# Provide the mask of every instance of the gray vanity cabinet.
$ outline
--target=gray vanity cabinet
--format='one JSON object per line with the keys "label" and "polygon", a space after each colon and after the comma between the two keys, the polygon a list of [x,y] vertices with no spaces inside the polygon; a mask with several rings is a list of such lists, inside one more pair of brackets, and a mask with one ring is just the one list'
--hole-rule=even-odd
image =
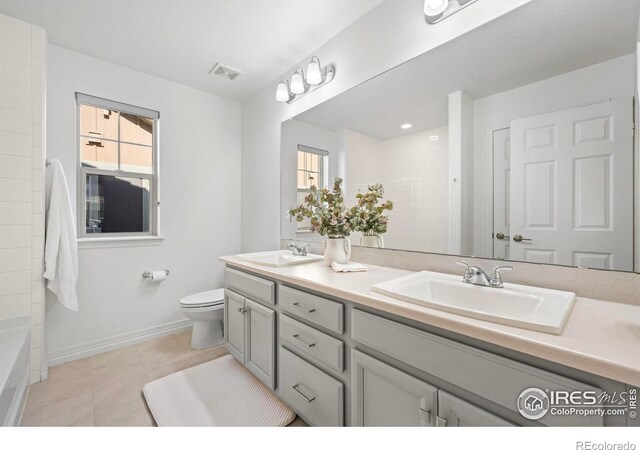
{"label": "gray vanity cabinet", "polygon": [[246,329],[245,336],[245,365],[252,373],[264,383],[271,388],[275,388],[275,326],[276,312],[248,299],[245,302]]}
{"label": "gray vanity cabinet", "polygon": [[436,418],[436,426],[459,427],[471,427],[486,426],[497,427],[516,426],[505,420],[452,395],[439,390],[438,397],[438,414]]}
{"label": "gray vanity cabinet", "polygon": [[359,426],[434,426],[437,410],[437,388],[361,352],[352,350],[352,425]]}
{"label": "gray vanity cabinet", "polygon": [[229,352],[249,369],[255,376],[272,389],[275,388],[275,326],[276,312],[228,289],[225,292],[225,345]]}
{"label": "gray vanity cabinet", "polygon": [[245,342],[245,317],[244,315],[245,301],[244,297],[232,291],[225,289],[225,296],[224,314],[225,318],[225,345],[227,349],[235,358],[244,364]]}

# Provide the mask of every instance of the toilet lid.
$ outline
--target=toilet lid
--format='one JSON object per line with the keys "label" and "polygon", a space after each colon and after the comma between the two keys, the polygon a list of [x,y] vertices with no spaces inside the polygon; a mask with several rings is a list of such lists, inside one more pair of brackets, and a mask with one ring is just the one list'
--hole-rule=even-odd
{"label": "toilet lid", "polygon": [[197,293],[188,296],[181,299],[180,302],[181,305],[187,307],[200,307],[213,305],[222,303],[224,300],[224,289],[222,288]]}

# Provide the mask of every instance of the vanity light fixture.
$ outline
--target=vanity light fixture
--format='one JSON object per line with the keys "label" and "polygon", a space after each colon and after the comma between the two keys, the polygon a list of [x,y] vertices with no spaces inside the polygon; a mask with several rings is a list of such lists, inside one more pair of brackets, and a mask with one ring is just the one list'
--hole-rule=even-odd
{"label": "vanity light fixture", "polygon": [[304,80],[304,73],[301,68],[297,68],[295,73],[292,75],[291,82],[291,93],[298,95],[307,92],[309,88],[309,84]]}
{"label": "vanity light fixture", "polygon": [[332,63],[322,68],[319,58],[314,55],[308,65],[306,75],[300,67],[297,68],[291,78],[290,87],[288,81],[281,81],[278,85],[276,91],[276,101],[291,103],[297,99],[329,83],[335,76],[335,65]]}
{"label": "vanity light fixture", "polygon": [[410,123],[405,123],[400,126],[401,129],[406,129],[404,130],[412,128],[414,126]]}
{"label": "vanity light fixture", "polygon": [[477,1],[478,0],[424,0],[424,14],[428,23],[433,24],[438,22],[458,12],[464,8]]}
{"label": "vanity light fixture", "polygon": [[290,92],[288,81],[281,81],[278,85],[276,91],[276,97],[277,101],[283,102],[290,101],[296,96]]}

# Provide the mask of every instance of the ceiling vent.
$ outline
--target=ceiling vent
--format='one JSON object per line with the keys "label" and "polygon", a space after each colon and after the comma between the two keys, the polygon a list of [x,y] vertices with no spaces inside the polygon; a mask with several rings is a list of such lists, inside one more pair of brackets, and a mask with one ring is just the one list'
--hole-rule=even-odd
{"label": "ceiling vent", "polygon": [[221,63],[216,63],[209,73],[210,75],[220,77],[229,80],[233,80],[243,73],[242,72],[229,66],[225,65]]}

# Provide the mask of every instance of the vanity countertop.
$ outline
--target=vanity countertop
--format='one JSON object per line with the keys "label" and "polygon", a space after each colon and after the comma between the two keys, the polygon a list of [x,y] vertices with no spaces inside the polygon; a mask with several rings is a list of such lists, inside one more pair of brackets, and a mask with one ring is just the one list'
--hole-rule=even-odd
{"label": "vanity countertop", "polygon": [[399,300],[371,291],[371,285],[414,273],[410,271],[371,265],[367,272],[337,273],[322,262],[277,268],[252,264],[236,256],[227,256],[219,258],[226,264],[277,280],[347,300],[352,302],[423,323],[580,370],[640,387],[640,307],[585,298],[577,298],[576,302],[562,335],[554,335],[512,327],[445,312]]}

